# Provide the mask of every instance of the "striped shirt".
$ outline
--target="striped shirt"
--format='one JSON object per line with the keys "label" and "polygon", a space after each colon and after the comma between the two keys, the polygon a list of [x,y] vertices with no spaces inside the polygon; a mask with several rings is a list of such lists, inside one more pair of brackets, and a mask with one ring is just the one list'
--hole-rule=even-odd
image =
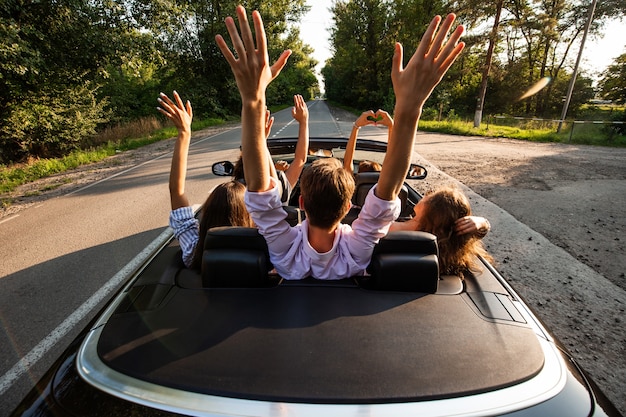
{"label": "striped shirt", "polygon": [[193,259],[193,254],[199,239],[199,221],[195,218],[193,208],[190,206],[179,208],[170,212],[169,222],[170,226],[174,231],[174,236],[178,239],[182,252],[182,256],[185,266],[190,267]]}

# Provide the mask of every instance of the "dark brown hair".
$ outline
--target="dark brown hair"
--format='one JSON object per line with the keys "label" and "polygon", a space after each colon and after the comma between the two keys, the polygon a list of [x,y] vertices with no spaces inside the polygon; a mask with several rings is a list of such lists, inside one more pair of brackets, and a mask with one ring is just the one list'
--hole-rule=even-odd
{"label": "dark brown hair", "polygon": [[239,157],[237,160],[234,165],[232,176],[234,180],[242,181],[245,182],[243,161],[241,153]]}
{"label": "dark brown hair", "polygon": [[328,229],[336,225],[346,214],[349,209],[349,203],[355,188],[354,178],[348,171],[344,169],[340,161],[334,158],[322,158],[314,161],[311,165],[304,169],[300,180],[301,194],[305,211],[310,224],[314,226]]}
{"label": "dark brown hair", "polygon": [[382,168],[380,164],[379,163],[374,161],[364,160],[359,163],[358,171],[359,173],[364,172],[380,172]]}
{"label": "dark brown hair", "polygon": [[457,219],[471,215],[471,207],[468,199],[462,191],[453,187],[445,187],[426,195],[419,204],[425,204],[418,223],[418,230],[429,232],[436,236],[439,248],[439,257],[440,273],[444,275],[458,275],[463,277],[464,272],[474,270],[478,267],[477,256],[481,256],[491,261],[490,257],[484,248],[482,241],[476,235],[468,234],[460,235],[455,232],[455,223]]}
{"label": "dark brown hair", "polygon": [[199,239],[195,249],[191,267],[195,269],[200,269],[205,237],[208,230],[213,227],[226,226],[238,226],[253,227],[254,225],[245,206],[244,199],[245,186],[241,183],[233,180],[218,185],[210,194],[203,205],[201,211],[199,234]]}

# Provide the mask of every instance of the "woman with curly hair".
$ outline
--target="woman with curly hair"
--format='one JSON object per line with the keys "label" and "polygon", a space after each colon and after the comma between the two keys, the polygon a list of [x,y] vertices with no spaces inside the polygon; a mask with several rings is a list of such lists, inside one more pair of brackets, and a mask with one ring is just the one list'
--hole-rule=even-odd
{"label": "woman with curly hair", "polygon": [[457,275],[461,277],[468,271],[475,271],[478,267],[478,255],[491,261],[491,256],[487,253],[481,240],[490,230],[490,225],[487,219],[476,216],[472,216],[471,207],[468,199],[462,191],[454,187],[443,187],[424,196],[414,208],[414,215],[410,220],[403,222],[395,222],[389,230],[408,230],[425,231],[436,236],[439,249],[439,256],[440,274],[445,275]]}

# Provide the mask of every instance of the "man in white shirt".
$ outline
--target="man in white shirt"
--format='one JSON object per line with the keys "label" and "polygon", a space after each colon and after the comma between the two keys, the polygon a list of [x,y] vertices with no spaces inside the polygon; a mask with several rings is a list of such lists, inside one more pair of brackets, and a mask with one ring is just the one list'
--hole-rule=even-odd
{"label": "man in white shirt", "polygon": [[464,30],[461,25],[445,40],[456,17],[451,14],[442,21],[439,15],[433,19],[414,55],[403,69],[403,47],[396,43],[391,74],[396,100],[394,115],[395,125],[390,137],[378,184],[371,190],[358,218],[351,227],[340,223],[350,207],[350,200],[354,187],[354,177],[335,159],[320,159],[304,170],[300,184],[301,191],[300,204],[306,213],[307,220],[292,229],[287,223],[281,208],[277,183],[271,176],[265,141],[265,124],[266,88],[279,74],[292,51],[285,50],[273,65],[269,64],[266,35],[260,15],[256,10],[252,14],[256,37],[252,34],[245,9],[239,5],[236,10],[240,31],[231,16],[225,21],[236,55],[230,49],[221,35],[216,36],[217,44],[233,70],[242,100],[242,151],[246,184],[246,204],[252,218],[267,242],[271,260],[279,274],[286,279],[299,279],[309,276],[322,279],[339,279],[362,274],[369,263],[374,246],[386,233],[400,211],[397,197],[409,167],[417,125],[424,103],[465,45],[458,42]]}

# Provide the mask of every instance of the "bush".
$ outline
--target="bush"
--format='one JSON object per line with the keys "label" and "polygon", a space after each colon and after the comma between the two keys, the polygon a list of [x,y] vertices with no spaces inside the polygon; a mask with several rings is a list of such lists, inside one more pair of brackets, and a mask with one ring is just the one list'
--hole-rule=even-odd
{"label": "bush", "polygon": [[619,112],[618,112],[612,117],[612,121],[615,121],[624,122],[620,124],[614,124],[610,126],[610,130],[611,129],[616,133],[620,134],[621,135],[626,135],[626,109]]}
{"label": "bush", "polygon": [[97,101],[94,94],[95,90],[90,89],[86,86],[75,86],[63,91],[34,94],[13,103],[7,108],[7,115],[0,123],[0,144],[1,156],[0,163],[20,162],[30,157],[39,158],[47,158],[61,156],[78,147],[85,138],[95,134],[97,125],[106,122],[108,115],[104,110],[105,101]]}

